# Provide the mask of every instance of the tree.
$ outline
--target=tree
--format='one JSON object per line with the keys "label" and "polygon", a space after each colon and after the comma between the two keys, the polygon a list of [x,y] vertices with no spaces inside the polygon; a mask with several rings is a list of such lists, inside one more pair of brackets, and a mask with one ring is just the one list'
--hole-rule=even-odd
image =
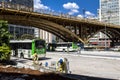
{"label": "tree", "polygon": [[9,41],[11,37],[11,36],[8,30],[8,26],[7,21],[4,21],[0,20],[0,60],[3,61],[1,60],[6,60],[10,59],[10,53],[11,51],[9,45]]}

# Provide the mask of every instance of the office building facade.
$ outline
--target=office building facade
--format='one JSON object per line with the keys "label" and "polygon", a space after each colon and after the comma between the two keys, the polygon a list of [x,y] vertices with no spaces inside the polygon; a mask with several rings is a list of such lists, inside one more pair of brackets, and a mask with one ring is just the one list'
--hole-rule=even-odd
{"label": "office building facade", "polygon": [[100,0],[100,4],[99,15],[99,20],[103,22],[112,23],[118,25],[120,25],[120,0]]}
{"label": "office building facade", "polygon": [[2,1],[9,2],[14,4],[18,4],[23,5],[29,7],[33,7],[33,0],[0,0],[0,3]]}
{"label": "office building facade", "polygon": [[[99,21],[108,23],[109,24],[113,24],[120,25],[120,0],[99,0],[99,6],[98,13],[99,19],[98,17]],[[97,42],[95,44],[97,43],[98,46],[100,42],[100,45],[107,46],[107,47],[110,46],[111,41],[109,39],[104,33],[101,32],[97,35],[100,36],[96,38]]]}
{"label": "office building facade", "polygon": [[9,30],[10,34],[14,35],[13,36],[12,39],[20,39],[24,34],[28,34],[34,36],[35,38],[34,32],[35,34],[35,31],[33,27],[27,26],[15,25],[9,24]]}
{"label": "office building facade", "polygon": [[45,40],[47,44],[48,43],[55,43],[56,41],[56,36],[51,33],[48,32],[40,29],[39,31],[40,33],[40,37],[39,35],[40,38]]}
{"label": "office building facade", "polygon": [[47,42],[45,43],[55,43],[56,41],[56,36],[55,35],[51,33],[41,29],[35,28],[35,32],[33,33],[35,33],[35,37],[37,37],[41,39],[43,39]]}
{"label": "office building facade", "polygon": [[[120,25],[120,0],[99,0],[99,6],[98,13],[99,19],[98,17],[99,21],[104,22],[111,24],[113,24]],[[98,40],[97,43],[100,42],[100,46],[101,45],[108,47],[110,46],[111,40],[109,40],[109,39],[105,34],[100,32],[98,35],[99,37],[95,40]]]}

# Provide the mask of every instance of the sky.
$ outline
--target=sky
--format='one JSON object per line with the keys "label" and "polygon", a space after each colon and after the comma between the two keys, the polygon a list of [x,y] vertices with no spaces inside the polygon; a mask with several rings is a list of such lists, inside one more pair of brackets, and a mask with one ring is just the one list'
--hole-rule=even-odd
{"label": "sky", "polygon": [[91,16],[96,17],[97,15],[97,9],[99,9],[99,0],[34,0],[34,9],[36,10],[40,9],[49,10],[51,11],[63,13],[71,15],[80,17],[87,16]]}

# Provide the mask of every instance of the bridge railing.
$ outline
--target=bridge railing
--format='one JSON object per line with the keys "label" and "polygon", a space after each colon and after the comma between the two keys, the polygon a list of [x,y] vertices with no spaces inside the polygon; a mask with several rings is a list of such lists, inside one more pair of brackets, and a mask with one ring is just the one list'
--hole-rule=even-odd
{"label": "bridge railing", "polygon": [[[10,3],[11,2],[6,2],[2,1],[4,2],[0,2],[0,8],[2,8],[13,9],[22,11],[33,12],[33,8],[32,7],[28,7],[23,5]],[[76,16],[72,16],[68,14],[64,14],[60,12],[56,12],[48,10],[38,9],[40,10],[36,10],[35,12],[43,14],[47,14],[55,16],[63,17],[68,18],[74,18],[72,19],[76,18]]]}
{"label": "bridge railing", "polygon": [[70,14],[65,14],[60,12],[56,12],[48,10],[39,9],[34,12],[38,13],[45,14],[53,16],[57,16],[58,17],[70,19],[75,20],[80,20],[86,22],[99,23],[97,24],[101,23],[96,19],[83,18],[75,16],[69,15]]}
{"label": "bridge railing", "polygon": [[96,20],[85,18],[81,18],[76,16],[72,16],[68,14],[65,14],[60,12],[56,12],[48,10],[39,9],[35,11],[32,10],[34,10],[33,7],[30,7],[18,4],[14,4],[9,2],[3,2],[5,1],[1,2],[0,3],[0,8],[4,8],[17,10],[22,11],[33,12],[41,14],[45,14],[53,16],[57,16],[58,17],[71,19],[75,20],[79,20],[83,21],[88,22],[90,21],[94,23],[98,23],[99,25],[100,22]]}
{"label": "bridge railing", "polygon": [[68,14],[65,14],[60,12],[56,12],[49,10],[37,9],[36,8],[34,12],[38,13],[51,15],[54,16],[62,17],[67,18],[71,18],[75,19],[76,17],[77,16],[72,16]]}

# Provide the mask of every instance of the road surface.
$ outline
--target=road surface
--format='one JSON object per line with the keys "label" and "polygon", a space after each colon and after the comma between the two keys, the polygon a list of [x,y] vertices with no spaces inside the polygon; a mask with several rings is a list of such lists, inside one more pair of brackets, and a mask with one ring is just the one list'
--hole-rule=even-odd
{"label": "road surface", "polygon": [[[112,52],[109,54],[108,54],[109,52],[106,53],[106,54],[103,52],[99,53],[101,52],[82,52],[81,54],[77,54],[77,52],[72,52],[66,53],[68,52],[47,52],[46,58],[44,59],[40,59],[39,62],[40,63],[42,62],[44,66],[45,62],[48,62],[48,65],[51,65],[51,62],[56,62],[61,58],[67,58],[69,61],[70,71],[73,73],[71,74],[82,75],[95,77],[106,78],[113,79],[117,79],[119,80],[120,78],[120,53],[116,53]],[[32,60],[26,60],[23,59],[19,60],[16,61],[20,62],[24,62],[24,64],[29,65],[31,66],[32,64]],[[21,61],[22,60],[24,61]]]}

